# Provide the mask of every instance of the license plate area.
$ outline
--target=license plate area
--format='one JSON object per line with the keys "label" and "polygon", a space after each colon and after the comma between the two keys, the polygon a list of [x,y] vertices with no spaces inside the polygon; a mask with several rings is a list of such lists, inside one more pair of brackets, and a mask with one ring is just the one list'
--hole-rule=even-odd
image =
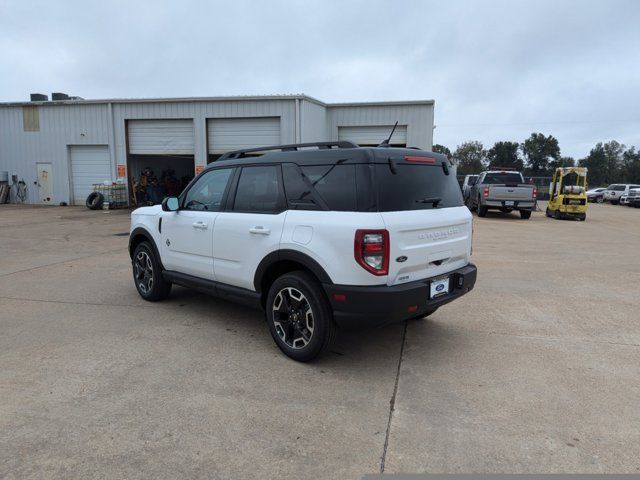
{"label": "license plate area", "polygon": [[446,294],[449,293],[450,278],[448,275],[447,277],[443,277],[431,280],[430,285],[430,300]]}
{"label": "license plate area", "polygon": [[505,205],[506,207],[510,207],[514,206],[514,201],[505,201]]}

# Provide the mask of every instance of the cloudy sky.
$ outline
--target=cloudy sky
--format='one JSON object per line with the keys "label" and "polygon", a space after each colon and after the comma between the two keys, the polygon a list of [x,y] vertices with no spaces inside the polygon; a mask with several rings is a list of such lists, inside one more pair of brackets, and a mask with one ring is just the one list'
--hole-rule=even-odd
{"label": "cloudy sky", "polygon": [[0,101],[27,100],[29,93],[60,91],[86,98],[242,95],[250,94],[305,93],[327,102],[430,99],[436,100],[434,141],[453,148],[464,140],[480,140],[488,147],[498,140],[522,141],[534,130],[558,137],[563,154],[582,158],[596,142],[614,139],[640,148],[640,0],[426,1],[329,0],[305,1],[116,1],[59,1],[0,0]]}

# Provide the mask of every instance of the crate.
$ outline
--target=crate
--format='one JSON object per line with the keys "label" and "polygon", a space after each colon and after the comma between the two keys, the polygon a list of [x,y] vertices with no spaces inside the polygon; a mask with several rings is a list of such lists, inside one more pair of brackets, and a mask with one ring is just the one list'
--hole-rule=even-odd
{"label": "crate", "polygon": [[124,208],[128,206],[127,197],[127,188],[126,184],[112,184],[108,185],[100,184],[93,184],[94,191],[101,193],[104,197],[104,202],[109,204],[110,209]]}

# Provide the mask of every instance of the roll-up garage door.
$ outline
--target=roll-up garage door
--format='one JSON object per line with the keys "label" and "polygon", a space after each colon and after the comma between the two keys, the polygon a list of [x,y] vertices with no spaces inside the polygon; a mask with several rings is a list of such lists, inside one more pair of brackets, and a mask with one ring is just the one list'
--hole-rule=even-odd
{"label": "roll-up garage door", "polygon": [[[393,128],[393,124],[386,126],[350,126],[338,127],[338,136],[340,141],[351,141],[363,146],[375,146],[379,144],[384,140],[388,138]],[[390,142],[391,145],[406,146],[407,140],[407,125],[398,125],[395,130]]]}
{"label": "roll-up garage door", "polygon": [[194,125],[192,120],[128,120],[128,139],[129,153],[133,154],[154,155],[194,155]]}
{"label": "roll-up garage door", "polygon": [[71,170],[72,175],[71,177],[73,198],[72,200],[75,205],[84,205],[87,197],[93,190],[93,185],[107,181],[112,181],[112,175],[108,146],[104,145],[97,145],[95,146],[70,146]]}
{"label": "roll-up garage door", "polygon": [[210,154],[222,154],[226,152],[240,149],[279,145],[281,144],[280,129],[280,117],[269,117],[267,118],[245,118],[223,119],[209,119],[207,127],[208,131],[208,149]]}

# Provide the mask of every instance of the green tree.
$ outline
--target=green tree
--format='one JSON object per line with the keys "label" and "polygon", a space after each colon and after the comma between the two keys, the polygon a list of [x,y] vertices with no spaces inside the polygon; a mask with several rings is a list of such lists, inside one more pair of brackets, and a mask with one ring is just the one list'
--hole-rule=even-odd
{"label": "green tree", "polygon": [[451,158],[451,152],[449,148],[445,146],[439,144],[435,144],[432,148],[432,152],[444,154],[445,155],[449,158]]}
{"label": "green tree", "polygon": [[550,173],[551,172],[555,171],[556,168],[561,167],[572,167],[576,165],[576,164],[575,160],[571,157],[561,157],[556,160],[552,160],[549,164]]}
{"label": "green tree", "polygon": [[522,143],[522,151],[527,161],[527,168],[529,173],[535,176],[548,173],[549,169],[549,162],[553,160],[557,161],[560,157],[560,149],[557,139],[551,135],[546,136],[541,133],[532,133],[530,137]]}
{"label": "green tree", "polygon": [[487,158],[489,162],[489,168],[512,168],[521,171],[523,168],[523,162],[519,155],[519,146],[518,142],[500,141],[495,143],[493,147],[487,152]]}
{"label": "green tree", "polygon": [[587,157],[579,161],[579,165],[588,168],[588,174],[587,179],[590,186],[606,186],[609,182],[605,164],[605,154],[603,145],[600,141],[590,152]]}
{"label": "green tree", "polygon": [[636,151],[634,146],[623,153],[622,160],[622,181],[630,183],[640,183],[640,151]]}
{"label": "green tree", "polygon": [[452,160],[457,164],[457,174],[461,175],[474,174],[480,173],[485,168],[486,160],[486,151],[485,151],[482,143],[478,141],[467,141],[457,146],[455,151],[452,156]]}

